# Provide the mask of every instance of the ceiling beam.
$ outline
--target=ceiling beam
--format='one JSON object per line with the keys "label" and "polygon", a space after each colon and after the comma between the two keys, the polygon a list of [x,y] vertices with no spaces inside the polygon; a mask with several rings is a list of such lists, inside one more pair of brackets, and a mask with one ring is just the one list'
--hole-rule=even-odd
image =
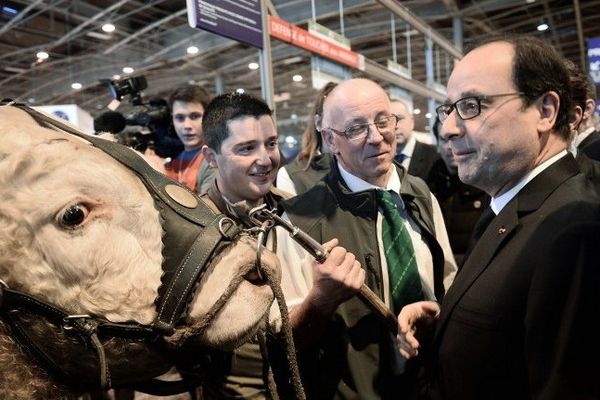
{"label": "ceiling beam", "polygon": [[585,46],[584,42],[581,15],[579,0],[573,0],[574,7],[576,19],[576,23],[577,31],[579,46],[580,55],[581,71],[587,71],[588,67],[586,64],[585,50]]}
{"label": "ceiling beam", "polygon": [[425,36],[429,36],[432,40],[435,43],[457,59],[462,59],[462,53],[454,44],[439,33],[423,20],[414,14],[406,7],[393,0],[375,0],[379,3],[390,10],[394,14],[401,18],[410,25]]}

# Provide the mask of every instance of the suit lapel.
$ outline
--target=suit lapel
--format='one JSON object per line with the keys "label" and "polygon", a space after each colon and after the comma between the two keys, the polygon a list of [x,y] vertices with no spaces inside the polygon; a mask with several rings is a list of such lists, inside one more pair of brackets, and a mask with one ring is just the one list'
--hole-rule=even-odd
{"label": "suit lapel", "polygon": [[518,203],[515,197],[490,223],[466,260],[444,298],[442,312],[436,328],[436,339],[445,326],[448,318],[455,306],[462,296],[479,276],[487,267],[494,256],[504,243],[512,234],[519,223],[518,215],[517,211],[518,207]]}
{"label": "suit lapel", "polygon": [[598,140],[600,140],[600,134],[598,131],[594,131],[588,135],[578,146],[577,145],[579,151],[588,145]]}
{"label": "suit lapel", "polygon": [[556,188],[560,186],[564,181],[579,173],[579,167],[572,155],[568,154],[550,166],[538,175],[521,190],[502,210],[490,223],[468,257],[445,296],[443,302],[441,315],[436,327],[434,341],[438,340],[447,323],[448,319],[457,303],[473,283],[489,265],[495,255],[511,236],[519,224],[520,218],[525,215],[538,209]]}

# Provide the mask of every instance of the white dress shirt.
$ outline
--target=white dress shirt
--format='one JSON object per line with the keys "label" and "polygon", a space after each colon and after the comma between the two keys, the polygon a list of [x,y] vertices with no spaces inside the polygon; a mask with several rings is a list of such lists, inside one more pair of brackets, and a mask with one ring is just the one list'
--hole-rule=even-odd
{"label": "white dress shirt", "polygon": [[[303,301],[312,286],[313,280],[313,265],[314,259],[282,229],[277,229],[277,254],[282,266],[282,289],[285,295],[288,307],[293,307]],[[433,264],[432,256],[426,243],[421,237],[419,227],[408,215],[404,208],[400,211],[403,216],[413,243],[424,295],[426,299],[435,299],[434,291]],[[431,195],[433,214],[433,220],[435,227],[435,236],[444,252],[444,286],[447,290],[454,278],[457,268],[450,246],[442,214],[437,200]],[[390,299],[388,273],[381,232],[382,228],[382,214],[380,209],[376,223],[377,231],[377,240],[379,248],[384,286],[384,301],[389,307]],[[342,166],[338,164],[343,178],[350,189],[354,192],[376,188],[381,190],[344,170]],[[395,167],[384,190],[391,190],[399,194],[400,188],[400,181],[397,171]],[[283,218],[290,220],[285,212]]]}
{"label": "white dress shirt", "polygon": [[498,197],[492,197],[490,205],[495,214],[498,215],[503,208],[516,196],[523,187],[543,171],[563,157],[567,155],[567,150],[564,150],[545,161],[536,167],[527,174],[512,188]]}
{"label": "white dress shirt", "polygon": [[404,156],[402,161],[401,164],[405,169],[407,172],[413,155],[416,144],[416,139],[414,133],[413,133],[410,138],[406,142],[404,147],[400,153]]}

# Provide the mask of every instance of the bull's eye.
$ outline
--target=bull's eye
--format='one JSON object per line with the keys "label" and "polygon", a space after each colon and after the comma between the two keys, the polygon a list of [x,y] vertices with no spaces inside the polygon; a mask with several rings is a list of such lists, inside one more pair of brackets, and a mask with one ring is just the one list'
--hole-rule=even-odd
{"label": "bull's eye", "polygon": [[89,211],[81,204],[76,204],[70,206],[63,211],[62,215],[59,215],[59,221],[62,226],[69,228],[74,228],[81,224],[85,219]]}

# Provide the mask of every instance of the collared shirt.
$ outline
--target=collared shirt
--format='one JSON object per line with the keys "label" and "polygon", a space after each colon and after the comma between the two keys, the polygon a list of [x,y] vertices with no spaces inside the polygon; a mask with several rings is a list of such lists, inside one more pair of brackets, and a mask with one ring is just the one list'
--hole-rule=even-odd
{"label": "collared shirt", "polygon": [[[313,284],[313,265],[314,259],[283,230],[277,230],[277,254],[282,264],[282,288],[285,294],[288,307],[293,307],[301,303],[308,293]],[[433,277],[433,263],[432,256],[426,244],[421,237],[419,228],[416,223],[409,218],[403,204],[403,209],[399,210],[403,216],[413,243],[425,298],[434,300]],[[442,214],[437,200],[431,194],[435,235],[444,253],[444,287],[447,289],[453,280],[457,269],[449,243]],[[378,242],[384,286],[384,301],[389,307],[390,301],[387,265],[383,249],[382,234],[382,215],[381,210],[378,214],[376,225]],[[345,182],[352,191],[358,191],[372,189],[380,189],[349,173],[338,163],[341,175]],[[400,181],[397,171],[394,167],[385,188],[399,194],[400,188]],[[290,220],[285,212],[283,218]]]}
{"label": "collared shirt", "polygon": [[402,158],[401,165],[406,169],[404,170],[408,170],[414,151],[416,144],[416,139],[414,133],[413,133],[410,138],[406,142],[404,147],[400,153],[401,154],[403,155],[403,160]]}
{"label": "collared shirt", "polygon": [[490,205],[495,214],[498,215],[503,208],[516,196],[523,187],[543,171],[563,157],[567,155],[567,150],[563,150],[557,154],[542,163],[536,167],[527,174],[512,188],[498,197],[492,197]]}
{"label": "collared shirt", "polygon": [[577,153],[579,149],[580,144],[591,134],[595,131],[595,126],[594,128],[593,126],[580,133],[577,133],[573,139],[569,150],[574,155],[572,156],[577,156]]}

